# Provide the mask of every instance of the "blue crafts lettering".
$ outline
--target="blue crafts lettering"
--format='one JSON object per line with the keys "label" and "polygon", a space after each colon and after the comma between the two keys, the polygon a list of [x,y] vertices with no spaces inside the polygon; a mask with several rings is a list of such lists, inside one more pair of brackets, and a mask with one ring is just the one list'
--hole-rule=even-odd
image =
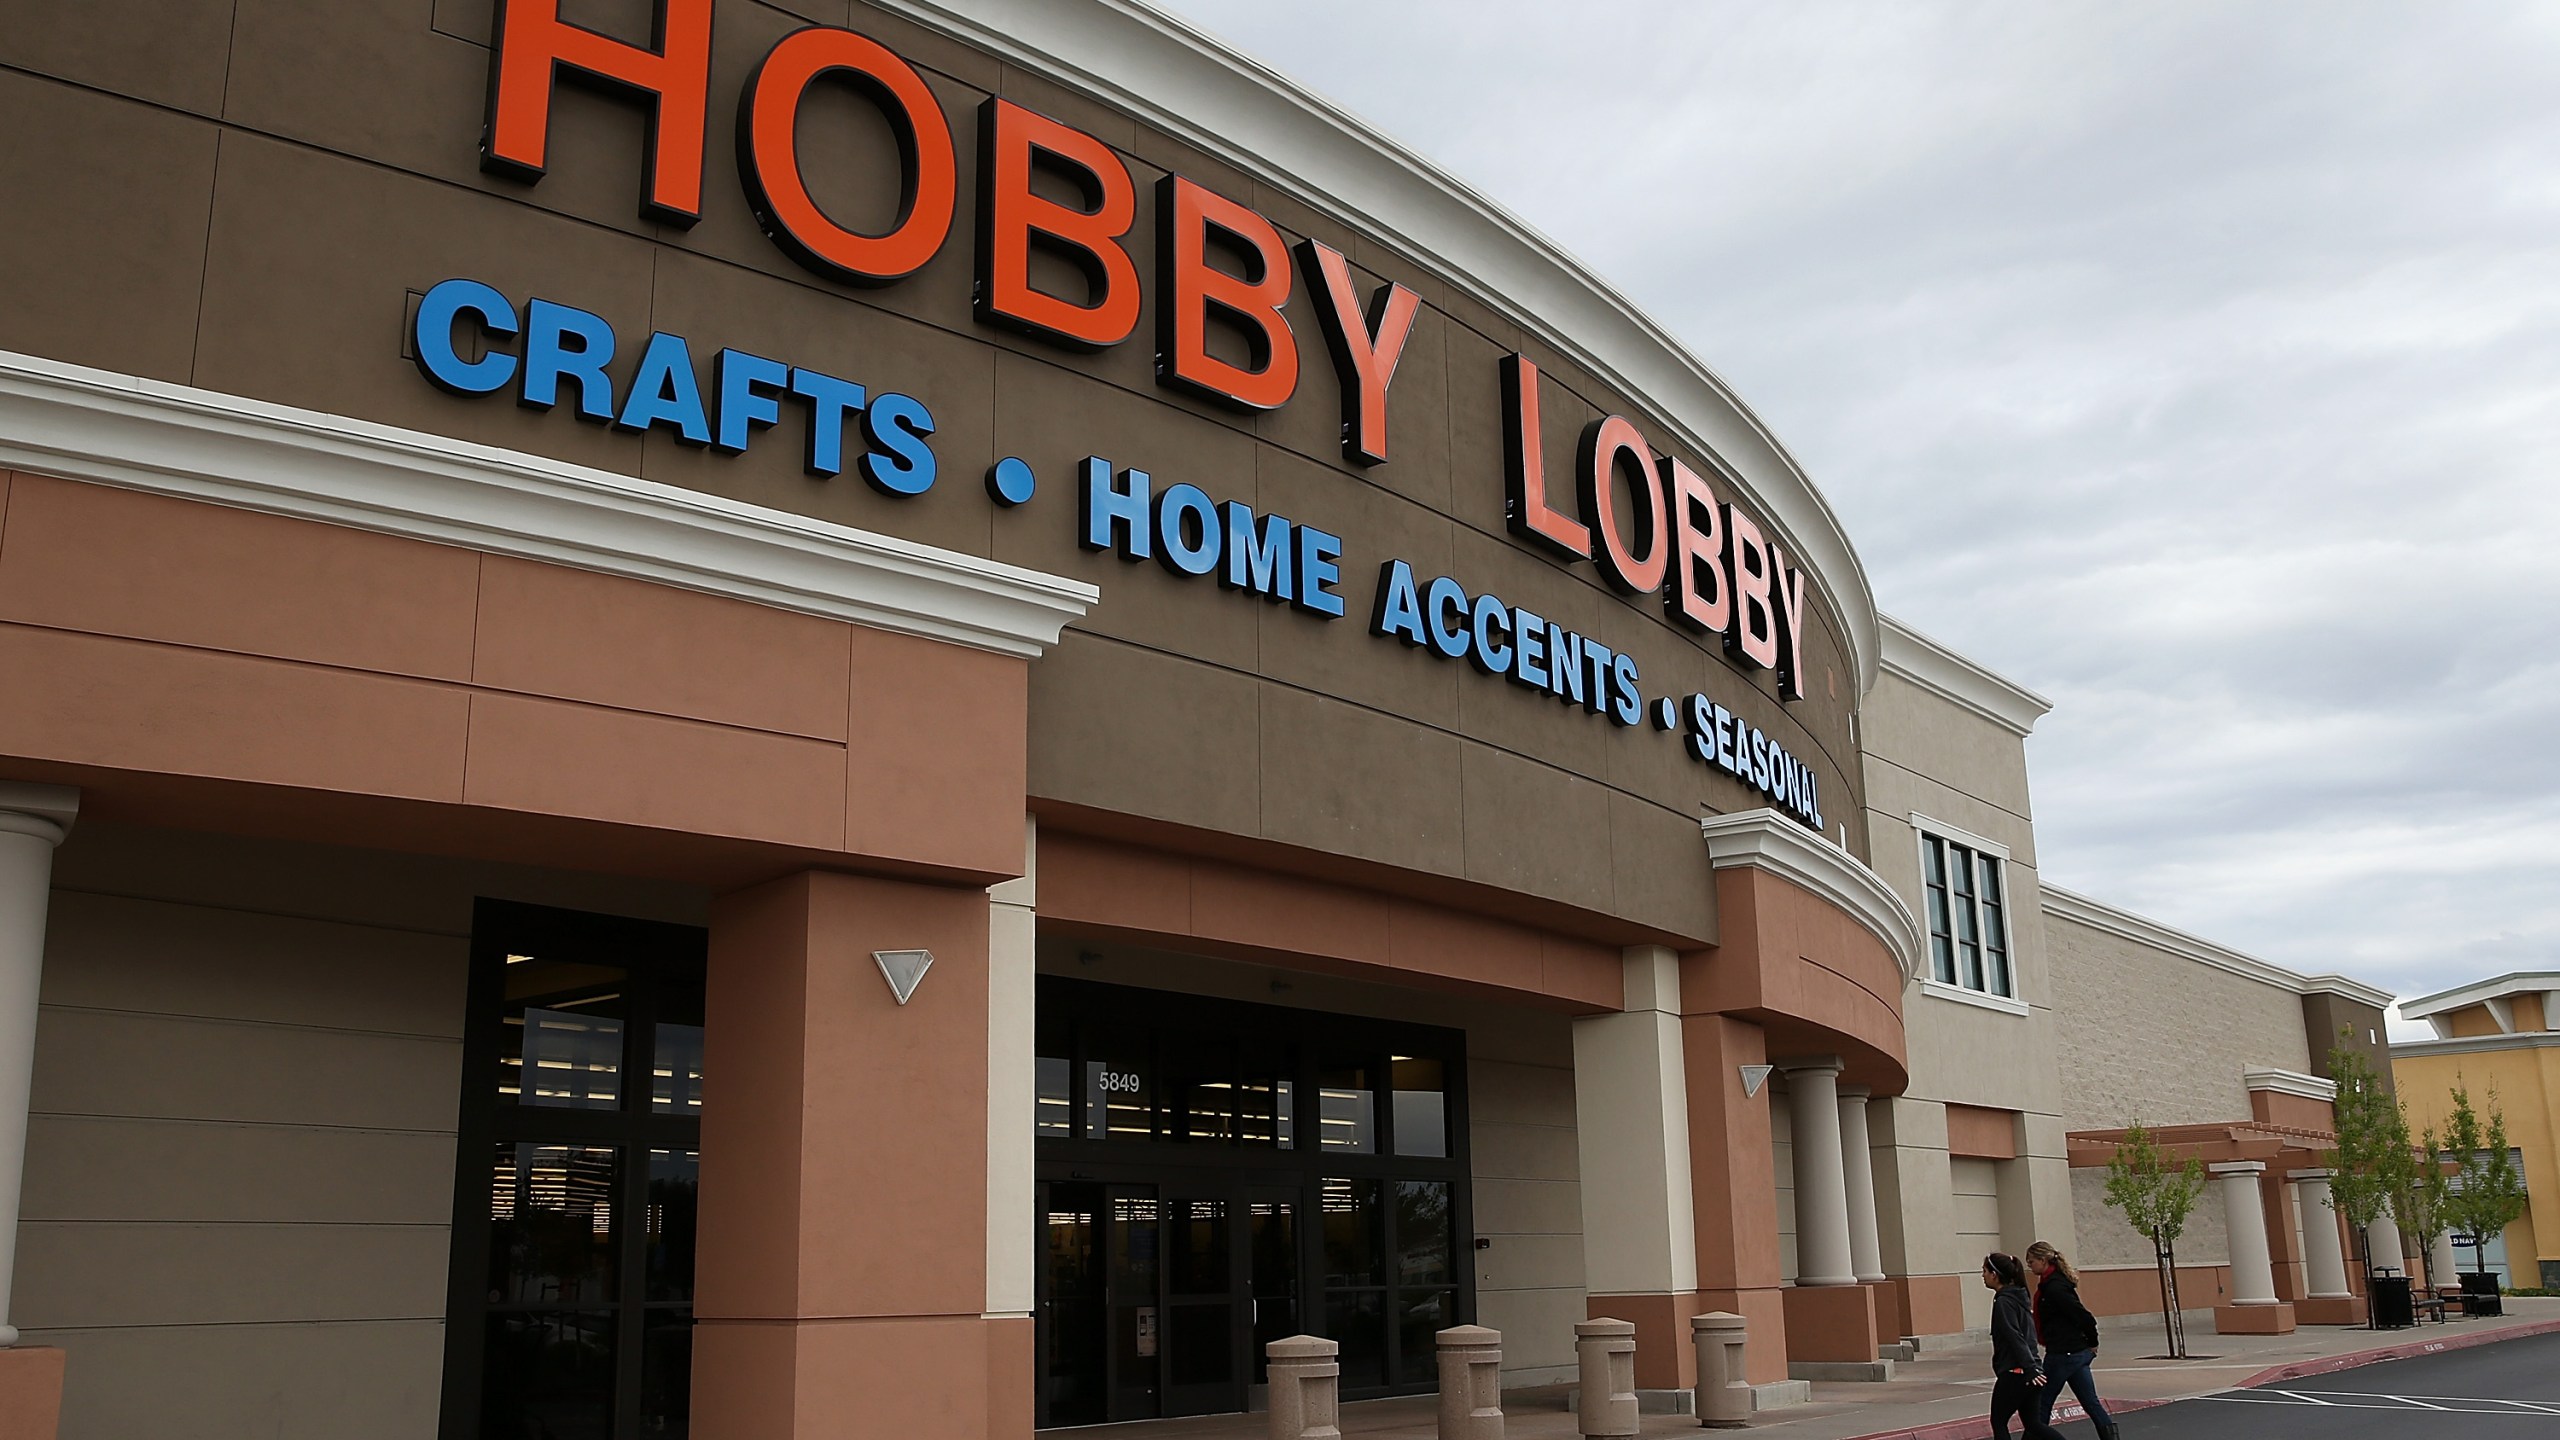
{"label": "blue crafts lettering", "polygon": [[[547,411],[567,400],[576,416],[636,434],[660,430],[681,443],[737,454],[745,452],[756,432],[782,424],[788,401],[807,428],[803,465],[812,476],[833,477],[847,469],[846,435],[858,423],[862,449],[852,466],[876,491],[899,498],[923,494],[933,486],[938,468],[929,440],[937,428],[930,410],[914,397],[892,392],[872,394],[860,384],[744,351],[722,348],[713,358],[711,387],[705,392],[691,346],[683,336],[654,331],[642,347],[629,384],[620,393],[609,371],[620,348],[612,325],[592,312],[534,297],[519,310],[503,293],[481,282],[456,277],[433,286],[420,301],[412,329],[412,351],[425,378],[451,393],[470,396],[495,394],[513,387],[519,405]],[[1008,474],[1009,492],[1028,498],[1028,484]]]}

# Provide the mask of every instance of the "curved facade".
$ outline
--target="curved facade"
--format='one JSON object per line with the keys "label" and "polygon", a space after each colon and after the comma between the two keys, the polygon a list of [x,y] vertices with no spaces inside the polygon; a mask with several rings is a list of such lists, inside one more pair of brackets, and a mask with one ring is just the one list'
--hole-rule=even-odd
{"label": "curved facade", "polygon": [[[1743,404],[1616,293],[1445,175],[1241,57],[1133,4],[454,0],[396,10],[277,0],[116,16],[39,3],[0,42],[0,111],[15,136],[0,387],[0,813],[19,817],[7,937],[35,1034],[29,1132],[12,1324],[71,1355],[63,1435],[165,1434],[172,1411],[335,1433],[494,1435],[534,1414],[570,1434],[819,1435],[856,1409],[903,1434],[973,1435],[1255,1404],[1263,1342],[1301,1329],[1342,1339],[1351,1393],[1429,1388],[1431,1332],[1473,1321],[1505,1329],[1514,1384],[1567,1378],[1576,1319],[1634,1318],[1645,1389],[1688,1386],[1690,1314],[1745,1314],[1756,1383],[1962,1322],[1947,1273],[1900,1261],[1883,1118],[1914,1083],[1904,1010],[1929,961],[1928,898],[1870,855],[1874,777],[1858,718],[1890,647],[1856,556],[1818,492]],[[316,1372],[369,1378],[280,1419],[273,1397]],[[168,1305],[143,1276],[181,1263],[204,1277]],[[140,1375],[201,1376],[165,1403]]]}

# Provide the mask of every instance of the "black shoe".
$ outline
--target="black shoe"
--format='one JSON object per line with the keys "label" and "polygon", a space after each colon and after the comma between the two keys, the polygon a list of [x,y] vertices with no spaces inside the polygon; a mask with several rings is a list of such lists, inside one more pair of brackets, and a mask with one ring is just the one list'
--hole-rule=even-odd
{"label": "black shoe", "polygon": [[2093,1422],[2097,1428],[2098,1440],[2119,1440],[2119,1431],[2117,1425],[2111,1420]]}

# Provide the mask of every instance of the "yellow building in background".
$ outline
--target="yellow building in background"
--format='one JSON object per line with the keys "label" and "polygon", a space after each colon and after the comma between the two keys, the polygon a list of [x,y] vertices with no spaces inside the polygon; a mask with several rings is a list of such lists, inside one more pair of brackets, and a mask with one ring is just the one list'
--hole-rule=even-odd
{"label": "yellow building in background", "polygon": [[[2428,1022],[2433,1038],[2391,1045],[2394,1084],[2407,1105],[2411,1128],[2432,1127],[2441,1135],[2453,1110],[2452,1090],[2464,1086],[2485,1123],[2492,1096],[2505,1117],[2510,1146],[2519,1151],[2530,1203],[2527,1213],[2504,1232],[2509,1285],[2560,1289],[2560,971],[2513,973],[2400,1004],[2403,1017]],[[2467,1270],[2472,1260],[2467,1252],[2460,1259]]]}

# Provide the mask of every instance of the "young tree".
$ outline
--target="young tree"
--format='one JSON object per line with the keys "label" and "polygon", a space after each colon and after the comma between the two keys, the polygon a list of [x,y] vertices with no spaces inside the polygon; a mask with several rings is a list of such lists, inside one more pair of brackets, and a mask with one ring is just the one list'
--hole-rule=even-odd
{"label": "young tree", "polygon": [[2450,1229],[2448,1217],[2451,1200],[2451,1181],[2442,1158],[2443,1148],[2433,1127],[2424,1128],[2399,1192],[2395,1197],[2395,1208],[2405,1233],[2415,1238],[2429,1288],[2454,1282],[2452,1278],[2434,1276],[2432,1269],[2435,1242]]}
{"label": "young tree", "polygon": [[[2329,1074],[2337,1087],[2333,1105],[2336,1146],[2322,1156],[2330,1171],[2329,1206],[2346,1220],[2365,1279],[2364,1294],[2371,1296],[2373,1262],[2370,1250],[2370,1227],[2385,1213],[2411,1165],[2405,1122],[2394,1099],[2382,1089],[2380,1078],[2363,1054],[2341,1045],[2333,1046],[2328,1058]],[[2369,1326],[2379,1322],[2369,1309]]]}
{"label": "young tree", "polygon": [[2137,1122],[2130,1126],[2109,1161],[2105,1204],[2122,1212],[2130,1225],[2153,1241],[2164,1309],[2164,1335],[2171,1358],[2186,1358],[2182,1316],[2178,1296],[2174,1247],[2206,1183],[2204,1164],[2193,1155],[2176,1161],[2160,1149],[2148,1128]]}
{"label": "young tree", "polygon": [[2445,1142],[2459,1168],[2451,1179],[2445,1221],[2471,1238],[2475,1256],[2475,1273],[2486,1274],[2486,1242],[2523,1214],[2527,1205],[2524,1184],[2514,1165],[2502,1111],[2493,1092],[2490,1096],[2485,1130],[2465,1087],[2459,1080],[2451,1092],[2455,1103]]}

